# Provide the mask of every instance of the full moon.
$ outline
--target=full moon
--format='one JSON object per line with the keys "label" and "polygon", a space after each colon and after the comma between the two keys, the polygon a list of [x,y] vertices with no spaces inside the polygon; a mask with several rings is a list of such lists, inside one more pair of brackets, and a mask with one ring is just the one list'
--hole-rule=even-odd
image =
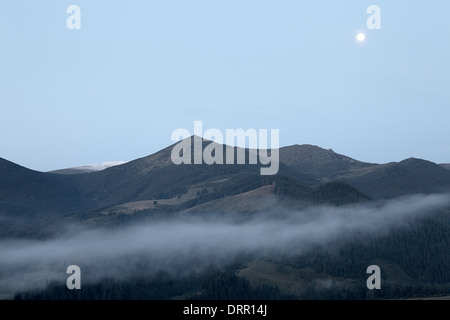
{"label": "full moon", "polygon": [[365,40],[365,34],[363,33],[358,33],[356,37],[357,41],[361,42]]}

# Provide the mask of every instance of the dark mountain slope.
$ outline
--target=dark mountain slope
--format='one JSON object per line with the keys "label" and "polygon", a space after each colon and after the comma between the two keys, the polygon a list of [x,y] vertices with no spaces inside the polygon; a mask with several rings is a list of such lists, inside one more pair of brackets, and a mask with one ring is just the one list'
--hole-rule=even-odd
{"label": "dark mountain slope", "polygon": [[379,165],[352,171],[341,176],[338,178],[357,188],[363,192],[377,199],[391,198],[408,194],[450,192],[450,171],[434,163],[424,160],[411,158],[397,163],[391,163]]}
{"label": "dark mountain slope", "polygon": [[5,215],[25,214],[36,212],[44,212],[47,214],[57,214],[63,212],[67,212],[76,209],[81,209],[91,206],[90,201],[83,197],[80,192],[65,179],[57,175],[43,173],[27,169],[4,159],[0,159],[0,214]]}
{"label": "dark mountain slope", "polygon": [[320,203],[334,205],[339,206],[347,204],[365,202],[372,200],[370,197],[364,194],[357,189],[345,183],[341,182],[331,182],[322,185],[316,188],[313,192],[308,195],[308,197],[312,202],[316,203]]}
{"label": "dark mountain slope", "polygon": [[328,150],[312,145],[296,145],[280,148],[280,162],[286,165],[296,174],[302,174],[320,182],[330,181],[335,179],[339,174],[356,169],[365,168],[373,166],[374,164],[362,162],[356,160],[336,153],[330,149]]}
{"label": "dark mountain slope", "polygon": [[[191,164],[183,164],[175,165],[171,159],[172,145],[152,155],[132,161],[97,172],[86,174],[67,176],[68,180],[87,197],[89,197],[97,203],[97,207],[108,206],[133,201],[157,199],[166,199],[179,196],[187,192],[191,186],[205,184],[216,180],[227,179],[227,188],[243,187],[247,190],[252,183],[254,188],[261,186],[260,180],[272,176],[260,176],[260,164],[248,164],[249,154],[255,151],[244,149],[246,164],[237,164],[237,155],[239,148],[234,148],[234,164],[194,164],[194,143],[191,139]],[[279,163],[279,173],[286,176],[294,176],[306,183],[314,183],[313,179],[304,174],[296,172],[286,164]],[[223,151],[224,163],[226,155],[226,149],[224,145],[220,145]],[[202,150],[212,142],[204,140]],[[230,193],[225,190],[220,190],[225,195]],[[200,139],[197,137],[190,137],[194,139]]]}
{"label": "dark mountain slope", "polygon": [[[219,179],[229,179],[248,174],[258,174],[260,166],[254,165],[228,165],[184,164],[176,165],[172,163],[171,158],[172,145],[150,156],[135,160],[122,165],[109,168],[102,171],[81,175],[71,176],[72,183],[85,195],[96,201],[99,207],[133,201],[143,200],[172,198],[187,192],[188,188],[192,185]],[[204,146],[208,143],[204,142]]]}

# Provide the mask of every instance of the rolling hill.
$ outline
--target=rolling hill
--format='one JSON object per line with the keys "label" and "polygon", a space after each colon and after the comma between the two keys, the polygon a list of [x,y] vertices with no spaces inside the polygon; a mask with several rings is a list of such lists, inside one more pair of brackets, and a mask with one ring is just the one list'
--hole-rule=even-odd
{"label": "rolling hill", "polygon": [[297,174],[301,174],[306,175],[310,178],[315,180],[318,182],[326,182],[334,180],[339,174],[358,169],[371,167],[376,164],[361,162],[346,156],[336,153],[330,149],[327,150],[313,145],[294,145],[280,148],[280,162],[286,165],[291,170]]}
{"label": "rolling hill", "polygon": [[357,188],[363,192],[377,199],[387,199],[409,194],[422,193],[427,194],[431,193],[450,192],[450,172],[439,165],[422,159],[409,158],[400,162],[373,166],[359,169],[348,172],[337,177],[338,180],[344,181]]}
{"label": "rolling hill", "polygon": [[90,207],[91,204],[87,198],[83,197],[77,188],[62,176],[34,171],[0,158],[0,213],[10,215],[30,213],[39,213],[44,211],[48,214],[56,214],[76,209],[79,210]]}

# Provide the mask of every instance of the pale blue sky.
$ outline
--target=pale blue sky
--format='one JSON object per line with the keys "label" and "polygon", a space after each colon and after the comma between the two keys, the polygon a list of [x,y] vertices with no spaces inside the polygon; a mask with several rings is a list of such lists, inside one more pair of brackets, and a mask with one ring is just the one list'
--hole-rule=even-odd
{"label": "pale blue sky", "polygon": [[[450,1],[384,1],[212,0],[131,1],[79,0],[28,1],[11,0],[0,4],[0,156],[30,168],[43,171],[106,161],[130,160],[151,154],[170,144],[171,132],[179,127],[193,130],[193,120],[202,120],[204,128],[258,128],[280,129],[280,146],[308,143],[321,146],[363,161],[385,163],[413,156],[437,162],[450,162]],[[366,8],[372,4],[381,6],[381,30],[366,30]],[[71,3],[81,7],[81,30],[68,30],[66,9]],[[357,43],[355,37],[358,31],[366,32],[365,43]]]}

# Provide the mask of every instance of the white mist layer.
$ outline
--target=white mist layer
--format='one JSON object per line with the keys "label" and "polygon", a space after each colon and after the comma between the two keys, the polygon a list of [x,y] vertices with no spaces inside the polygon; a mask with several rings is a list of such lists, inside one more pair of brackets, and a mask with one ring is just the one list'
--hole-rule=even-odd
{"label": "white mist layer", "polygon": [[373,204],[341,207],[318,206],[299,211],[290,211],[280,208],[279,212],[263,213],[247,221],[238,223],[226,218],[204,219],[192,217],[155,222],[118,229],[85,231],[67,234],[63,237],[46,241],[1,241],[0,246],[0,292],[13,292],[41,287],[53,279],[66,279],[66,267],[73,264],[80,265],[82,276],[88,275],[91,282],[106,277],[124,278],[140,274],[138,264],[145,262],[147,272],[154,272],[164,270],[175,273],[182,269],[184,272],[197,271],[213,263],[226,264],[241,254],[261,254],[278,253],[294,255],[302,254],[314,245],[322,245],[358,234],[374,235],[387,233],[391,227],[403,226],[405,218],[424,216],[436,210],[450,205],[450,195],[422,195],[391,200],[379,206]]}

